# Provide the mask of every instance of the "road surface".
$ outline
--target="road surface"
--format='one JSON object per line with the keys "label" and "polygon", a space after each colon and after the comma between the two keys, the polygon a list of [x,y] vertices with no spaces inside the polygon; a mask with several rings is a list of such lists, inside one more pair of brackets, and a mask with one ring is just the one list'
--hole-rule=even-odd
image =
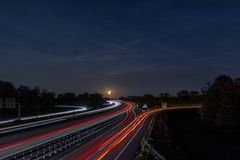
{"label": "road surface", "polygon": [[104,137],[100,137],[93,142],[94,143],[89,143],[89,144],[63,158],[65,160],[83,159],[92,160],[130,160],[135,158],[137,150],[142,139],[147,129],[150,122],[152,116],[156,113],[160,111],[179,109],[193,108],[194,107],[190,107],[186,106],[187,107],[173,107],[165,109],[158,109],[147,111],[139,115],[133,120],[129,124],[125,124],[118,129],[109,133],[105,133]]}
{"label": "road surface", "polygon": [[38,160],[43,159],[56,159],[73,160],[77,159],[82,160],[123,160],[121,159],[128,160],[134,159],[141,140],[144,135],[152,116],[158,112],[167,110],[187,108],[193,108],[191,107],[173,107],[165,109],[156,109],[145,111],[139,114],[136,114],[135,109],[131,102],[125,102],[124,107],[107,113],[88,118],[83,121],[71,123],[62,127],[26,138],[9,143],[6,143],[0,146],[0,159],[34,159]]}
{"label": "road surface", "polygon": [[[96,129],[93,128],[98,128],[98,124],[103,124],[104,122],[104,126],[97,130],[99,133],[101,129],[106,129],[105,125],[106,126],[110,125],[105,123],[109,121],[113,121],[113,122],[110,123],[115,123],[112,119],[115,118],[120,117],[121,115],[129,110],[128,106],[126,106],[120,109],[116,110],[115,110],[109,113],[109,112],[102,115],[98,115],[90,118],[88,118],[84,121],[77,122],[63,127],[61,127],[58,129],[47,132],[40,134],[35,135],[21,140],[13,141],[10,139],[13,142],[1,143],[0,150],[0,159],[3,158],[7,157],[11,155],[15,155],[18,153],[26,152],[26,150],[33,148],[56,139],[58,139],[62,137],[67,136],[71,134],[74,134],[79,131],[88,129],[89,130],[93,129],[94,133]],[[89,135],[94,135],[91,133],[85,133],[80,136],[85,136],[85,134],[88,139]],[[82,143],[82,141],[87,138],[80,138]],[[3,139],[5,138],[4,136]]]}

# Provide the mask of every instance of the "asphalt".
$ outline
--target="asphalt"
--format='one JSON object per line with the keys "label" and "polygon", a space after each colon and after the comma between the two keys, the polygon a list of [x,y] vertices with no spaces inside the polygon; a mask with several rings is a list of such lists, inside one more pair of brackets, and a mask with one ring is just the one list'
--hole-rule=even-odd
{"label": "asphalt", "polygon": [[73,128],[68,129],[64,131],[47,136],[46,136],[39,138],[38,138],[27,143],[24,143],[20,145],[17,145],[13,147],[6,149],[2,151],[0,151],[0,159],[10,155],[15,154],[22,151],[33,147],[47,142],[54,139],[59,138],[61,137],[72,133],[83,129],[99,123],[102,121],[105,121],[112,118],[114,116],[116,116],[122,113],[118,113],[118,114],[105,118],[103,118],[100,120],[96,120],[83,125],[77,126]]}
{"label": "asphalt", "polygon": [[137,132],[132,132],[131,134],[127,136],[127,138],[123,141],[113,150],[105,157],[104,156],[104,160],[134,160],[135,158],[141,143],[142,138],[144,137],[147,130],[152,116],[149,116],[144,122],[136,131]]}
{"label": "asphalt", "polygon": [[93,152],[97,150],[100,145],[113,136],[117,133],[124,127],[132,121],[135,117],[133,113],[131,112],[128,117],[119,124],[112,128],[112,129],[107,131],[101,135],[100,135],[88,143],[84,145],[78,149],[67,155],[63,158],[61,159],[64,160],[68,160],[85,159],[90,159]]}
{"label": "asphalt", "polygon": [[[61,159],[61,156],[59,159],[69,160],[82,159],[93,159],[101,154],[101,151],[98,150],[104,142],[113,137],[120,131],[125,127],[132,122],[136,115],[134,112],[135,108],[129,113],[127,118],[118,124],[114,127],[92,138],[88,143],[84,144],[78,148],[76,148],[69,153],[66,153],[69,155],[63,155]],[[102,159],[106,160],[134,160],[142,139],[144,136],[150,122],[152,116],[153,115],[149,116],[131,132],[115,147]],[[73,127],[64,131],[58,132],[60,133],[55,133],[49,136],[40,137],[25,144],[15,146],[5,150],[1,151],[1,145],[0,146],[0,159],[5,156],[13,154],[19,152],[46,142],[72,133],[96,124],[100,122],[98,121],[87,123],[83,125]],[[8,137],[5,140],[0,138],[0,144],[1,144],[1,140],[6,143],[14,141],[17,135],[15,134]],[[38,134],[40,130],[34,134],[34,130],[31,130],[31,132],[26,132],[31,135]],[[104,121],[111,117],[105,117],[100,120]],[[24,138],[28,137],[27,135],[23,135],[20,133]],[[46,131],[43,127],[42,130],[44,134]],[[50,131],[54,125],[50,125]],[[60,126],[56,126],[57,128]]]}
{"label": "asphalt", "polygon": [[[94,115],[86,116],[81,117],[64,121],[52,124],[36,127],[33,128],[11,133],[5,134],[0,135],[0,149],[7,144],[15,143],[17,141],[21,140],[42,134],[63,128],[63,127],[76,124],[82,121],[87,121],[97,115],[95,113]],[[120,109],[114,109],[114,110],[101,113],[97,114],[98,115],[100,116],[115,111]]]}

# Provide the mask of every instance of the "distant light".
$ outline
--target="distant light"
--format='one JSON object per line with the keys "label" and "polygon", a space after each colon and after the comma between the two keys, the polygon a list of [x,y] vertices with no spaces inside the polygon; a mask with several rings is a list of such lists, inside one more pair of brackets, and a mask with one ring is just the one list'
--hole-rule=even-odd
{"label": "distant light", "polygon": [[112,94],[112,91],[108,90],[110,91],[107,91],[107,94],[110,95]]}

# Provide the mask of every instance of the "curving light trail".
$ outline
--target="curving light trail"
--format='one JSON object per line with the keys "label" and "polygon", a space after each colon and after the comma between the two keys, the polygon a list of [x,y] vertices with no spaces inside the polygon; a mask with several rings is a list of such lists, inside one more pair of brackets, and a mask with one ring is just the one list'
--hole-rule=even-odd
{"label": "curving light trail", "polygon": [[95,153],[101,146],[104,143],[110,139],[122,128],[127,125],[136,117],[133,110],[134,110],[130,102],[125,102],[126,106],[129,110],[127,117],[120,123],[116,126],[110,130],[106,132],[98,137],[94,139],[79,149],[68,155],[63,158],[66,159],[71,159],[77,160],[75,159],[83,160],[87,159],[88,160],[92,158]]}
{"label": "curving light trail", "polygon": [[94,121],[97,121],[104,118],[109,117],[113,115],[117,114],[121,112],[130,110],[131,109],[129,105],[128,105],[123,108],[110,113],[107,113],[103,115],[96,116],[92,118],[87,119],[87,120],[71,124],[52,131],[41,134],[36,135],[28,138],[13,142],[6,144],[4,144],[0,145],[0,151],[3,151],[10,148],[27,143],[34,140],[48,136],[50,136],[54,134],[68,130],[72,128],[73,128],[87,124]]}
{"label": "curving light trail", "polygon": [[128,125],[120,131],[114,136],[110,139],[102,144],[98,149],[98,151],[91,155],[94,155],[90,158],[92,159],[101,160],[107,155],[111,152],[124,140],[132,133],[137,130],[146,119],[147,118],[154,113],[161,111],[171,110],[184,109],[200,108],[202,107],[194,106],[186,106],[182,107],[172,107],[164,109],[156,109],[144,112],[144,113],[138,116]]}

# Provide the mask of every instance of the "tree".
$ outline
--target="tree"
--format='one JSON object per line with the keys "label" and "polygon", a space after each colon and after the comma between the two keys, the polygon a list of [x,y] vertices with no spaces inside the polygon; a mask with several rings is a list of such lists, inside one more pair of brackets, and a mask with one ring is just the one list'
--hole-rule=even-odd
{"label": "tree", "polygon": [[89,97],[89,94],[87,93],[83,93],[85,94],[80,94],[77,96],[78,102],[82,105],[87,105]]}
{"label": "tree", "polygon": [[232,91],[232,105],[233,113],[237,114],[235,115],[240,115],[240,79],[236,79],[234,82],[233,88]]}
{"label": "tree", "polygon": [[160,92],[159,97],[162,101],[168,101],[171,96],[169,93],[161,93]]}
{"label": "tree", "polygon": [[238,78],[234,80],[235,84],[240,85],[240,78]]}
{"label": "tree", "polygon": [[190,91],[189,95],[190,99],[191,102],[194,103],[199,103],[200,101],[200,94],[196,91]]}
{"label": "tree", "polygon": [[90,106],[97,107],[102,106],[103,102],[104,104],[104,99],[102,94],[94,93],[96,94],[90,94],[89,97],[89,101],[88,101]]}
{"label": "tree", "polygon": [[149,94],[144,94],[143,98],[143,102],[144,104],[153,105],[156,103],[156,99],[153,95]]}
{"label": "tree", "polygon": [[42,92],[40,98],[40,104],[44,107],[54,107],[55,103],[55,93],[53,92],[49,92],[45,90],[45,91]]}
{"label": "tree", "polygon": [[58,104],[67,105],[75,105],[77,103],[77,99],[75,93],[72,93],[68,92],[70,93],[60,94],[57,96],[57,102]]}
{"label": "tree", "polygon": [[190,97],[195,97],[199,96],[199,93],[196,91],[192,91],[189,93]]}
{"label": "tree", "polygon": [[161,98],[169,98],[171,95],[168,93],[160,93],[159,96]]}
{"label": "tree", "polygon": [[5,81],[0,81],[0,98],[16,98],[16,89],[12,83]]}
{"label": "tree", "polygon": [[25,107],[30,107],[32,105],[31,98],[31,90],[28,86],[24,86],[22,85],[18,87],[17,90],[17,95],[18,99],[22,106],[23,105]]}
{"label": "tree", "polygon": [[203,110],[203,114],[208,117],[215,117],[218,115],[234,115],[240,106],[239,106],[240,90],[239,84],[234,82],[231,77],[224,75],[220,75],[220,76],[216,78],[213,84],[209,85],[209,86],[205,91],[203,94],[203,106],[204,106]]}
{"label": "tree", "polygon": [[189,101],[190,97],[190,95],[188,91],[187,90],[183,90],[177,93],[177,98],[182,101]]}

